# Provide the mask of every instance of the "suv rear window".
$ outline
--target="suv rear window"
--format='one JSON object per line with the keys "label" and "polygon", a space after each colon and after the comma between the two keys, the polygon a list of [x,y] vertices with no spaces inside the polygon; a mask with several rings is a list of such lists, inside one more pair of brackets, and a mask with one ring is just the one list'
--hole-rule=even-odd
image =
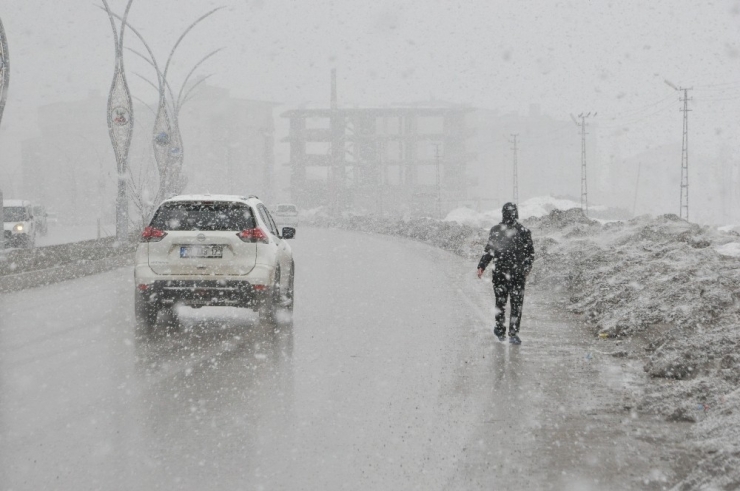
{"label": "suv rear window", "polygon": [[256,227],[255,220],[249,207],[243,203],[220,202],[171,202],[163,205],[159,208],[152,219],[151,226],[158,229],[168,231],[240,231]]}

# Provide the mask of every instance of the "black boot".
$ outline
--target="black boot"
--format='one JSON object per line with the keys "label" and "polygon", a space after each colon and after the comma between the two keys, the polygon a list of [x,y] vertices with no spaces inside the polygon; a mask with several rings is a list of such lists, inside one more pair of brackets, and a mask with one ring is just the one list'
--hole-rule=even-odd
{"label": "black boot", "polygon": [[494,334],[498,339],[499,341],[504,342],[506,341],[506,331],[498,326],[497,325],[494,329]]}

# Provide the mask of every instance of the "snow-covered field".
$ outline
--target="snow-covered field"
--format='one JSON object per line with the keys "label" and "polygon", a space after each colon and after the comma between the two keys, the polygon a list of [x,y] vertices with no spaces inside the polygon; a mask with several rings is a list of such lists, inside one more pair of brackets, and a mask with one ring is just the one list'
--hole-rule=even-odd
{"label": "snow-covered field", "polygon": [[[569,206],[574,203],[556,203],[550,198],[522,203],[520,215],[533,234],[538,257],[529,283],[536,287],[562,291],[571,311],[582,315],[612,353],[625,358],[625,362],[643,364],[645,377],[625,398],[625,409],[645,414],[658,414],[671,421],[693,422],[692,440],[685,442],[668,442],[676,447],[688,445],[694,465],[683,469],[684,477],[675,489],[736,489],[740,484],[740,351],[740,235],[730,227],[718,228],[687,223],[673,214],[657,217],[641,216],[630,220],[602,222],[586,218],[579,209],[561,210],[558,206]],[[487,227],[498,221],[500,215],[494,212],[480,213],[460,208],[449,214],[444,221],[425,219],[399,220],[375,217],[350,217],[338,221],[313,213],[312,221],[317,224],[406,237],[422,241],[473,259],[479,256],[487,238]]]}

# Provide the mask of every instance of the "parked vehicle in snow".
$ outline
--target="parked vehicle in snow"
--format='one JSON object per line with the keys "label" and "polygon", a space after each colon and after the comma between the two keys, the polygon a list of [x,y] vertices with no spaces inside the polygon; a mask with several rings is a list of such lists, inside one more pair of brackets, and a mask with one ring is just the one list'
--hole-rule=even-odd
{"label": "parked vehicle in snow", "polygon": [[31,248],[35,246],[36,226],[33,215],[31,202],[23,200],[3,200],[3,213],[4,237],[6,247],[20,247]]}
{"label": "parked vehicle in snow", "polygon": [[273,213],[275,220],[279,225],[297,228],[299,220],[299,215],[297,207],[292,204],[277,204],[274,208],[274,213]]}
{"label": "parked vehicle in snow", "polygon": [[205,306],[229,306],[250,308],[259,312],[260,320],[275,324],[278,308],[292,310],[294,293],[294,263],[290,246],[286,239],[292,239],[296,230],[286,226],[279,231],[267,208],[258,198],[215,195],[184,195],[168,199],[161,203],[148,226],[142,232],[135,258],[135,306],[137,322],[148,332],[155,325],[159,311],[181,304],[197,308]]}

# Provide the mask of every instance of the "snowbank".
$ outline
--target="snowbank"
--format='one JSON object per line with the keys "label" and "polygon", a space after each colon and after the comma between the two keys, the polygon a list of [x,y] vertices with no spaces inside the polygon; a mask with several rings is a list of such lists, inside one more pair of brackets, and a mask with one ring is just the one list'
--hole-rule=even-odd
{"label": "snowbank", "polygon": [[[674,489],[729,489],[740,480],[740,413],[737,409],[740,383],[740,244],[735,233],[685,222],[675,215],[645,216],[605,224],[586,217],[567,203],[548,199],[525,202],[521,207],[524,224],[532,230],[537,257],[529,280],[533,287],[564,291],[571,312],[579,313],[605,343],[614,343],[613,353],[643,365],[645,374],[640,387],[629,394],[626,408],[643,413],[662,415],[666,420],[696,422],[689,441],[683,442],[692,452],[693,468],[685,469],[687,476]],[[487,226],[499,220],[498,212],[478,213],[468,209],[458,209],[450,213],[445,221],[427,219],[401,220],[367,217],[336,219],[323,218],[322,225],[413,238],[476,260],[487,239]],[[549,205],[563,206],[546,213],[541,212]]]}
{"label": "snowbank", "polygon": [[740,226],[736,225],[726,225],[724,226],[718,227],[719,232],[732,233],[740,233]]}
{"label": "snowbank", "polygon": [[697,422],[689,442],[698,462],[676,489],[731,489],[726,484],[740,482],[740,415],[733,413],[731,401],[737,399],[740,382],[740,328],[740,246],[736,236],[686,222],[673,215],[654,217],[643,216],[627,221],[601,225],[570,210],[526,221],[537,241],[538,257],[532,274],[540,284],[568,291],[570,310],[583,316],[600,336],[620,344],[620,350],[630,347],[624,356],[643,363],[646,376],[644,391],[633,393],[634,406],[640,413],[657,414],[671,421]]}
{"label": "snowbank", "polygon": [[480,228],[489,229],[494,225],[501,221],[501,210],[494,210],[487,212],[478,212],[469,208],[463,208],[465,207],[452,210],[444,219],[445,222],[454,222],[461,225],[466,225],[475,228]]}
{"label": "snowbank", "polygon": [[714,248],[720,255],[732,257],[740,257],[740,242],[731,242]]}
{"label": "snowbank", "polygon": [[[572,200],[547,196],[532,198],[523,202],[519,206],[519,214],[520,220],[543,217],[555,210],[581,209],[580,203]],[[443,221],[454,222],[472,227],[489,229],[501,220],[501,210],[497,209],[484,212],[479,212],[465,207],[452,210]],[[620,219],[627,218],[624,211],[597,205],[589,206],[589,215],[602,219]]]}

